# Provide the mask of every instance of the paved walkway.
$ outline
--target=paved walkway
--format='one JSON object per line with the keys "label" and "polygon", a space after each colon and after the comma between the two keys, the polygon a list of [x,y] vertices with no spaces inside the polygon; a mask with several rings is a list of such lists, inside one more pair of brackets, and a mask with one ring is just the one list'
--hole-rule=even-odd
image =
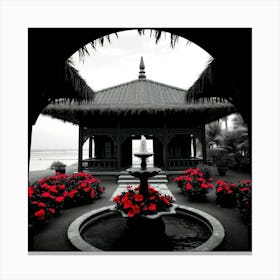
{"label": "paved walkway", "polygon": [[[226,234],[225,238],[218,251],[225,251],[246,252],[250,252],[251,246],[250,230],[240,215],[238,209],[234,208],[219,208],[215,202],[215,191],[209,192],[207,201],[203,202],[190,202],[182,192],[177,187],[175,183],[169,180],[168,187],[177,199],[175,203],[197,208],[210,214],[217,218],[224,226]],[[106,188],[104,196],[100,199],[89,205],[80,206],[75,208],[62,210],[60,215],[48,223],[44,229],[34,234],[33,243],[33,251],[75,251],[67,239],[66,234],[68,228],[72,221],[81,215],[91,210],[106,206],[112,205],[113,204],[109,201],[117,187],[117,182],[110,180],[103,180],[102,183]],[[245,179],[249,179],[251,175],[245,174],[241,174],[230,170],[226,178],[234,182]],[[216,179],[223,179],[223,176],[212,176]]]}

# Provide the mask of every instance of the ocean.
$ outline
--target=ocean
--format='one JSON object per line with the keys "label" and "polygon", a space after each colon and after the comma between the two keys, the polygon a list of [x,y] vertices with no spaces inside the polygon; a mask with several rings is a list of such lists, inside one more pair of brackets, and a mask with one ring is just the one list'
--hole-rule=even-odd
{"label": "ocean", "polygon": [[[78,149],[31,149],[30,162],[30,171],[43,170],[48,169],[54,161],[60,161],[69,166],[74,164],[78,162]],[[132,145],[133,154],[139,151],[139,146],[140,140],[133,140]],[[153,145],[152,140],[147,139],[147,148],[149,152],[153,152]],[[134,166],[140,164],[140,159],[132,155],[132,162]],[[83,158],[88,158],[88,149],[83,149]],[[153,157],[150,157],[147,161],[147,165],[153,165]]]}
{"label": "ocean", "polygon": [[[31,149],[30,162],[30,171],[40,170],[44,170],[49,168],[54,161],[61,161],[67,165],[68,166],[77,163],[78,159],[78,150],[76,149],[33,149],[32,151]],[[87,153],[89,152],[87,151],[83,151]]]}

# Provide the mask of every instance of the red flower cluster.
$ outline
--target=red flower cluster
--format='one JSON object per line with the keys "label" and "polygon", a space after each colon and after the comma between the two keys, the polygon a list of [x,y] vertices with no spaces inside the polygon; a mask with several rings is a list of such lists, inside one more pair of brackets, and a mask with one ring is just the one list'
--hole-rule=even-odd
{"label": "red flower cluster", "polygon": [[106,188],[100,186],[100,180],[88,174],[81,172],[69,176],[65,174],[60,174],[41,179],[28,187],[29,209],[29,222],[35,224],[38,222],[47,221],[54,215],[57,214],[59,209],[92,202],[95,199],[100,197]]}
{"label": "red flower cluster", "polygon": [[132,186],[127,186],[128,191],[124,192],[120,195],[117,195],[113,200],[116,204],[116,209],[122,211],[127,214],[129,218],[139,215],[148,215],[155,214],[162,211],[167,211],[172,206],[173,198],[170,196],[160,194],[159,192],[150,186],[148,187],[149,193],[148,197],[144,197],[140,192],[139,194],[140,187],[133,188]]}
{"label": "red flower cluster", "polygon": [[216,192],[218,193],[222,193],[222,191],[224,195],[229,194],[233,194],[236,190],[236,184],[232,183],[228,183],[221,180],[217,180],[216,183]]}
{"label": "red flower cluster", "polygon": [[183,172],[187,175],[180,176],[173,179],[173,181],[177,183],[179,188],[185,193],[192,199],[199,199],[205,197],[206,193],[211,189],[213,188],[213,183],[212,185],[213,179],[211,178],[206,178],[206,177],[203,171],[199,168],[190,168],[186,170]]}

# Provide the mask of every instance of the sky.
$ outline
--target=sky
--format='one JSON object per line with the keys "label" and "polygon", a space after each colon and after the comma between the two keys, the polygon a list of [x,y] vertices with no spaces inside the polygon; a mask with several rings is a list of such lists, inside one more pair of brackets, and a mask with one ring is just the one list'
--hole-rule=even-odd
{"label": "sky", "polygon": [[[103,46],[97,45],[96,50],[89,46],[88,48],[90,55],[86,55],[82,61],[76,52],[71,58],[74,66],[94,91],[138,79],[140,58],[143,56],[147,80],[149,79],[185,89],[190,88],[208,64],[211,56],[197,45],[180,37],[174,48],[170,48],[170,34],[166,33],[156,45],[154,37],[150,37],[150,32],[146,31],[144,36],[139,36],[136,30],[118,33],[118,38],[113,33],[110,38],[110,44],[106,39]],[[40,115],[36,123],[33,127],[32,138],[32,149],[76,149],[78,146],[78,126],[48,117]]]}

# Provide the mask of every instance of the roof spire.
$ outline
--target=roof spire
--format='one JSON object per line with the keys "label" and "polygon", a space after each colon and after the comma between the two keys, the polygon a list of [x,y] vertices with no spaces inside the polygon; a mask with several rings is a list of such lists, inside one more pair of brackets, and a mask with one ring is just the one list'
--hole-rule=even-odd
{"label": "roof spire", "polygon": [[139,67],[140,69],[138,78],[141,79],[146,79],[145,71],[145,67],[143,57],[141,56],[140,64]]}

